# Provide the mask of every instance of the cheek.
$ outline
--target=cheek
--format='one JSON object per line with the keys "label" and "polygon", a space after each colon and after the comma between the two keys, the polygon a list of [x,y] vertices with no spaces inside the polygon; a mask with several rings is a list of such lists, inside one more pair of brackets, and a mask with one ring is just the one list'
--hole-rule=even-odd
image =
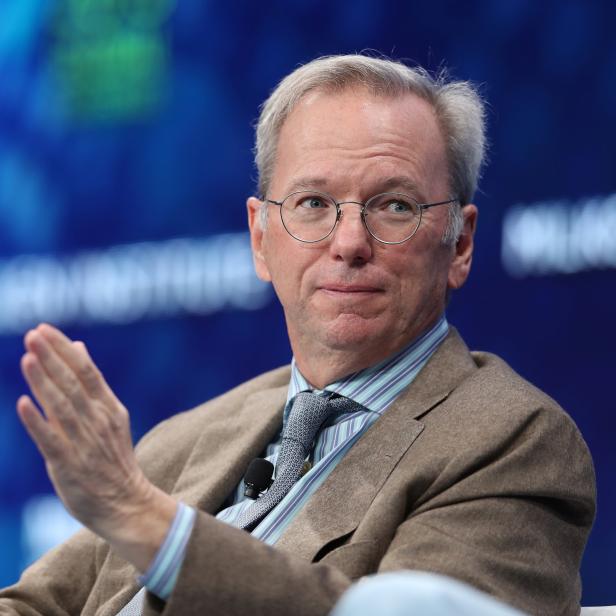
{"label": "cheek", "polygon": [[395,270],[394,275],[398,282],[399,302],[402,311],[407,311],[419,305],[426,303],[433,303],[440,295],[445,293],[448,271],[444,266],[441,255],[432,253],[431,258],[426,258],[422,255],[418,255],[414,258],[405,258],[403,268],[398,264]]}
{"label": "cheek", "polygon": [[294,251],[283,245],[278,245],[277,250],[269,252],[267,260],[272,283],[277,294],[282,304],[286,307],[301,301],[302,293],[301,294],[302,283],[307,267],[300,255]]}

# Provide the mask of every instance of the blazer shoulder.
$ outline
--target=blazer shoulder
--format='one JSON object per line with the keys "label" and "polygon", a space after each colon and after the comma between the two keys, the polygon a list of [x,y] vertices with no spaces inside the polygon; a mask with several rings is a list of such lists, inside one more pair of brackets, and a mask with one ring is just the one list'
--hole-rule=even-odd
{"label": "blazer shoulder", "polygon": [[464,399],[472,401],[474,414],[478,424],[482,425],[488,429],[521,432],[534,435],[532,439],[544,444],[549,441],[551,447],[560,448],[564,451],[575,452],[583,462],[587,470],[593,472],[592,459],[586,443],[573,418],[561,406],[556,400],[521,376],[502,359],[492,353],[476,352],[470,353],[477,368],[453,395],[460,394]]}
{"label": "blazer shoulder", "polygon": [[470,351],[455,328],[451,326],[449,334],[409,390],[417,398],[417,390],[431,392],[439,390],[454,400],[461,414],[479,421],[484,418],[490,424],[498,415],[503,414],[510,420],[517,421],[537,409],[544,409],[547,413],[572,422],[570,418],[556,401],[521,376],[502,359],[495,354],[479,351]]}
{"label": "blazer shoulder", "polygon": [[151,469],[163,466],[163,459],[168,466],[170,461],[165,458],[173,457],[176,463],[178,457],[188,456],[194,445],[205,429],[217,421],[227,419],[229,414],[243,405],[247,397],[257,394],[277,393],[288,386],[290,375],[290,366],[283,366],[255,377],[222,394],[191,409],[174,415],[156,425],[142,437],[136,447],[137,456],[142,466]]}
{"label": "blazer shoulder", "polygon": [[569,415],[556,400],[524,378],[501,358],[494,354],[480,351],[472,351],[471,355],[477,368],[464,385],[472,389],[475,396],[480,400],[489,402],[491,407],[500,406],[522,412],[537,408],[541,408],[559,417],[563,416],[569,421],[573,422]]}

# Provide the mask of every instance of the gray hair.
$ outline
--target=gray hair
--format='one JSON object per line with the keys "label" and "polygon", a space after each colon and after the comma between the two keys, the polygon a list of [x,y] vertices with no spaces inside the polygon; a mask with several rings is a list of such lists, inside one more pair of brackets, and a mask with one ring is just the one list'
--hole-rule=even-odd
{"label": "gray hair", "polygon": [[[262,106],[256,130],[255,160],[258,171],[258,189],[261,196],[266,196],[271,182],[276,156],[279,134],[284,122],[301,99],[310,91],[339,92],[358,84],[377,96],[392,97],[413,94],[431,103],[445,139],[449,171],[449,185],[452,198],[458,199],[461,205],[470,203],[477,188],[486,148],[484,103],[476,88],[467,81],[450,81],[444,70],[433,76],[421,67],[411,68],[400,62],[363,55],[337,55],[318,58],[298,68],[282,80]],[[450,207],[448,224],[442,240],[447,244],[455,243],[462,230],[463,219],[460,207]],[[262,222],[266,222],[263,210]]]}

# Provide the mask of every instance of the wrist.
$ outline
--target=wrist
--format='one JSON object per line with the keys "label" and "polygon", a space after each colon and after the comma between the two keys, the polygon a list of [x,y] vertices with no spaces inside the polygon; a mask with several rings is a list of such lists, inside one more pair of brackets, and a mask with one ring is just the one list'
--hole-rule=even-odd
{"label": "wrist", "polygon": [[136,496],[120,504],[117,514],[102,522],[101,528],[94,531],[108,543],[117,554],[132,564],[141,572],[146,571],[165,539],[177,512],[178,503],[175,499],[147,481],[143,489],[138,491]]}

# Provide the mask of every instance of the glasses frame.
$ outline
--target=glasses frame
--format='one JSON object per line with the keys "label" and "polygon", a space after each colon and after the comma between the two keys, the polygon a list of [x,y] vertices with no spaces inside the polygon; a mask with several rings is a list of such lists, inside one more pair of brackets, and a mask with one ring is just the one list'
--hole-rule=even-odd
{"label": "glasses frame", "polygon": [[[282,224],[289,235],[295,239],[303,243],[313,244],[325,240],[333,233],[343,214],[342,208],[339,206],[346,204],[353,204],[361,206],[360,216],[364,226],[370,236],[382,244],[391,245],[396,245],[401,244],[411,239],[417,232],[420,226],[424,210],[437,206],[461,202],[456,198],[430,203],[417,203],[415,199],[403,193],[391,192],[385,192],[374,195],[365,202],[351,201],[346,201],[338,202],[331,195],[319,191],[303,190],[290,193],[281,201],[277,201],[266,197],[263,201],[270,204],[278,205]],[[298,237],[291,232],[286,225],[282,214],[284,202],[288,200],[291,196],[302,193],[309,193],[318,196],[325,197],[335,204],[336,208],[336,218],[331,229],[327,234],[320,238],[315,240],[305,240]],[[419,212],[417,223],[411,234],[399,241],[385,241],[376,236],[370,229],[366,221],[366,209],[373,199],[384,195],[389,195],[397,197],[403,197],[407,200],[416,203]]]}

